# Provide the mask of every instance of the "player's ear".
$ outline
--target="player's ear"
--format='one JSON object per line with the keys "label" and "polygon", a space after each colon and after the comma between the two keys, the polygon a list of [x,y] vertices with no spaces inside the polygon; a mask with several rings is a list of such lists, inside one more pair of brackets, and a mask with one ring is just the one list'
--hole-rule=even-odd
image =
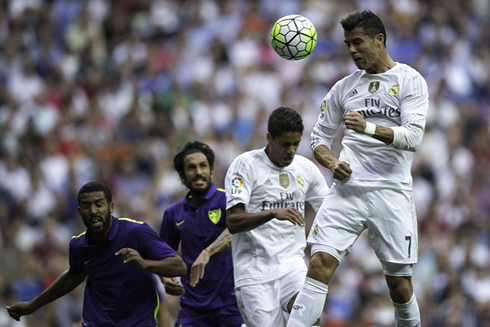
{"label": "player's ear", "polygon": [[183,174],[179,173],[179,177],[181,181],[181,183],[185,185],[185,180],[186,182],[185,177]]}
{"label": "player's ear", "polygon": [[111,202],[109,206],[110,210],[111,215],[114,211],[114,202]]}
{"label": "player's ear", "polygon": [[273,139],[272,135],[268,132],[267,132],[266,136],[266,140],[270,143],[271,143]]}
{"label": "player's ear", "polygon": [[383,47],[384,45],[384,40],[385,38],[383,34],[381,33],[380,33],[375,37],[376,45],[379,47]]}

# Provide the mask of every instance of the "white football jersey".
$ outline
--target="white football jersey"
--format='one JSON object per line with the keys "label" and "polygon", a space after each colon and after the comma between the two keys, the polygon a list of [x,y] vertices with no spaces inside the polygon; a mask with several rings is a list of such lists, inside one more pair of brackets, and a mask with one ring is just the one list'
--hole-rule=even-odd
{"label": "white football jersey", "polygon": [[321,110],[318,120],[311,134],[311,145],[312,149],[321,144],[331,147],[331,143],[344,119],[345,115],[351,110],[357,111],[369,122],[392,128],[394,132],[394,140],[392,144],[388,145],[372,137],[344,128],[343,147],[338,159],[348,162],[353,172],[348,182],[362,184],[366,182],[393,183],[402,187],[411,187],[412,180],[411,169],[414,153],[421,143],[425,127],[428,108],[428,90],[426,82],[420,74],[408,65],[397,63],[394,67],[384,73],[378,74],[368,74],[363,70],[359,70],[337,82],[323,99]]}
{"label": "white football jersey", "polygon": [[[228,170],[225,179],[225,185],[227,201],[227,209],[241,203],[245,204],[245,212],[254,213],[275,208],[294,207],[305,216],[305,200],[317,211],[321,205],[328,189],[324,176],[313,162],[302,156],[296,154],[290,166],[284,167],[278,167],[272,163],[263,149],[258,149],[241,154],[233,161]],[[235,283],[236,287],[269,281],[280,277],[299,264],[304,265],[304,251],[306,244],[304,228],[287,221],[273,219],[249,231],[232,234],[232,248],[234,267]]]}

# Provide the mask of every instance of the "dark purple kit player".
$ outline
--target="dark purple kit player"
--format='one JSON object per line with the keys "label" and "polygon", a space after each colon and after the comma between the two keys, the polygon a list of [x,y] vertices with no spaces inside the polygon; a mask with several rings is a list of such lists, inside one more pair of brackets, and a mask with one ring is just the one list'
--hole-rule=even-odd
{"label": "dark purple kit player", "polygon": [[181,258],[145,223],[126,218],[117,218],[113,216],[114,206],[110,189],[104,184],[97,182],[89,182],[81,188],[78,195],[79,213],[88,230],[72,238],[69,248],[70,268],[64,272],[44,291],[31,301],[16,303],[6,308],[12,318],[19,320],[21,316],[30,314],[43,306],[68,293],[85,281],[85,287],[82,326],[93,327],[131,326],[156,327],[155,315],[158,311],[159,300],[153,279],[153,273],[167,277],[183,276],[186,272],[186,267]]}
{"label": "dark purple kit player", "polygon": [[160,237],[176,250],[181,243],[182,257],[187,267],[187,275],[181,278],[181,283],[175,278],[163,278],[166,292],[173,295],[181,295],[179,315],[175,326],[184,327],[194,326],[205,327],[234,327],[245,326],[237,305],[234,291],[233,268],[231,250],[231,235],[226,227],[226,199],[224,190],[218,188],[212,183],[214,160],[214,152],[209,146],[198,141],[186,143],[181,151],[174,157],[174,167],[179,174],[182,182],[189,190],[184,200],[178,202],[168,207],[164,213],[160,233]]}

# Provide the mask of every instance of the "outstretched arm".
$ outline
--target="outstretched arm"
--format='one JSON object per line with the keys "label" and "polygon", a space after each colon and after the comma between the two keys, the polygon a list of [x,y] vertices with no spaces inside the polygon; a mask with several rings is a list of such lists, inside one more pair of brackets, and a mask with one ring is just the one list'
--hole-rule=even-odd
{"label": "outstretched arm", "polygon": [[115,253],[122,258],[124,263],[140,269],[144,269],[150,271],[163,277],[170,277],[183,276],[186,274],[187,270],[186,266],[183,260],[177,255],[159,260],[149,260],[143,259],[137,251],[133,249],[129,248],[124,248]]}
{"label": "outstretched arm", "polygon": [[231,235],[227,227],[216,239],[215,241],[202,251],[193,264],[191,268],[190,281],[191,286],[196,286],[199,280],[203,278],[206,266],[212,256],[217,253],[227,250],[231,248]]}
{"label": "outstretched arm", "polygon": [[255,213],[246,213],[244,204],[240,203],[227,210],[226,219],[228,229],[232,234],[251,230],[275,218],[281,220],[286,220],[291,222],[292,224],[304,227],[305,220],[303,216],[297,209],[290,207],[267,210]]}
{"label": "outstretched arm", "polygon": [[79,285],[80,285],[85,278],[83,274],[77,275],[70,275],[67,269],[66,271],[59,275],[53,283],[45,290],[31,301],[25,302],[18,302],[6,307],[9,314],[15,320],[19,321],[21,316],[27,315],[31,314],[43,306],[65,295],[75,289]]}

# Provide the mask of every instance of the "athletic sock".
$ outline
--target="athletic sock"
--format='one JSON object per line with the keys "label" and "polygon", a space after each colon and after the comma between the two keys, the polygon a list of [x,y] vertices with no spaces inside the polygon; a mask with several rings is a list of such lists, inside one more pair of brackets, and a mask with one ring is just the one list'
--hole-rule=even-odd
{"label": "athletic sock", "polygon": [[328,291],[328,285],[307,277],[303,286],[294,303],[287,325],[287,327],[298,327],[313,326],[320,317],[322,313]]}
{"label": "athletic sock", "polygon": [[402,304],[393,302],[394,307],[395,311],[395,323],[396,327],[420,327],[421,322],[420,316],[420,312],[418,304],[414,293],[409,302]]}

